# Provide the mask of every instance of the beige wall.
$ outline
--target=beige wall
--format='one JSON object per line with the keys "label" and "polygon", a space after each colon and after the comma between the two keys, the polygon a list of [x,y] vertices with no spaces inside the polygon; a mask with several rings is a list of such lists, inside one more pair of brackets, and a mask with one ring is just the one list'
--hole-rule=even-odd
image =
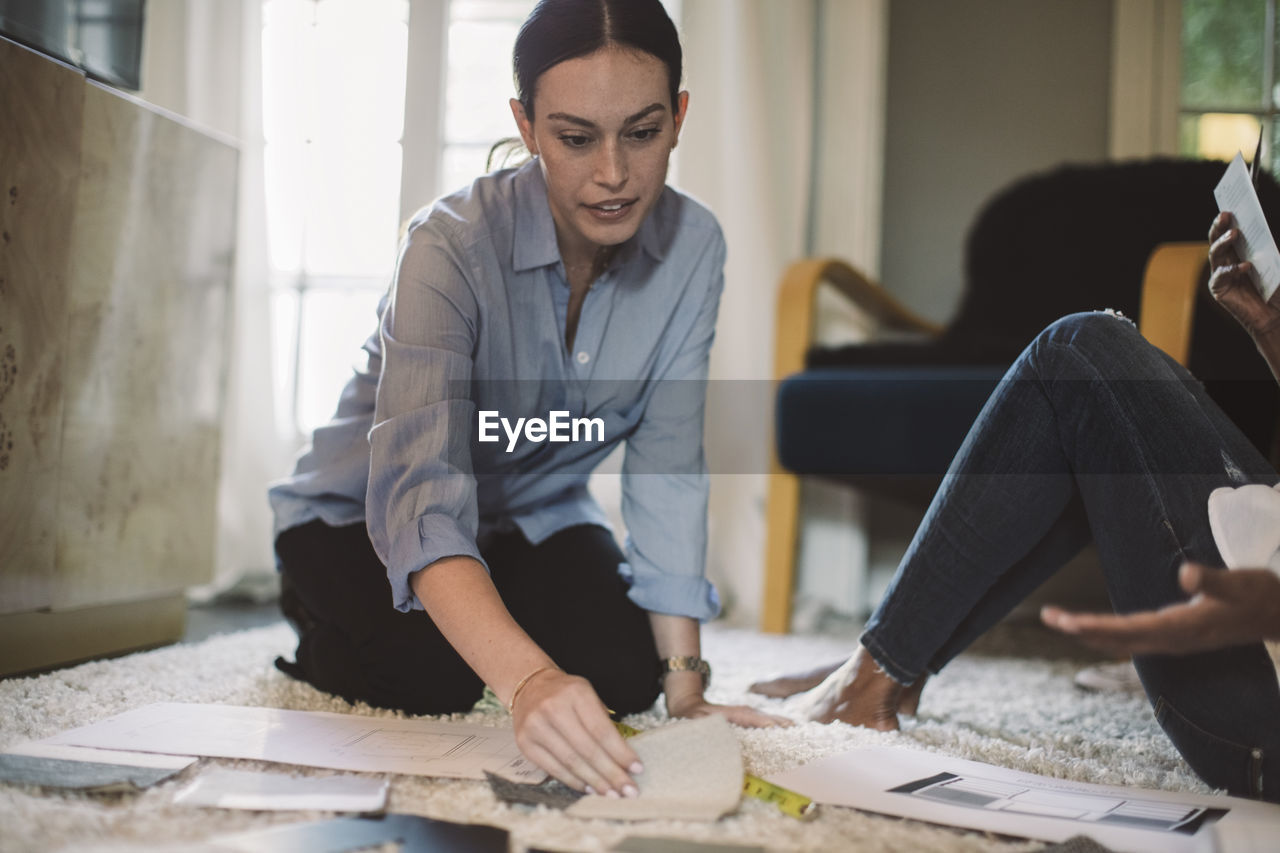
{"label": "beige wall", "polygon": [[888,77],[881,271],[885,284],[909,305],[931,319],[945,321],[953,315],[960,295],[963,242],[967,228],[984,199],[1016,177],[1068,161],[1097,161],[1108,157],[1113,7],[1111,0],[965,0],[961,2],[894,0],[889,5]]}

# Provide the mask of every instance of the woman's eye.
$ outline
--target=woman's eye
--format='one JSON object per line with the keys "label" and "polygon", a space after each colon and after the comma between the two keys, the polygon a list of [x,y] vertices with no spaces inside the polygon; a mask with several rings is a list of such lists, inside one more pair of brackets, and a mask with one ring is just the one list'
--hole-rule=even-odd
{"label": "woman's eye", "polygon": [[574,148],[581,148],[586,146],[590,141],[589,137],[581,135],[566,135],[560,137],[561,141],[569,147]]}
{"label": "woman's eye", "polygon": [[647,141],[658,135],[660,131],[658,128],[643,128],[632,131],[631,137],[639,142]]}

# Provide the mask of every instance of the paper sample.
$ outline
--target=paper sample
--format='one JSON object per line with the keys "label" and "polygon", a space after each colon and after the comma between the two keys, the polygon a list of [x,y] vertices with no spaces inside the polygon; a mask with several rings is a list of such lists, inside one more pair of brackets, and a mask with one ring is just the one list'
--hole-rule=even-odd
{"label": "paper sample", "polygon": [[58,744],[41,741],[31,741],[8,748],[7,753],[58,759],[161,769],[182,770],[199,760],[194,756],[151,753]]}
{"label": "paper sample", "polygon": [[45,739],[44,743],[151,752],[251,759],[334,769],[483,780],[485,770],[523,781],[540,782],[546,775],[519,753],[512,729],[425,719],[408,719],[220,705],[156,703]]}
{"label": "paper sample", "polygon": [[1265,300],[1269,300],[1280,284],[1280,255],[1262,209],[1242,154],[1238,152],[1214,191],[1219,210],[1232,212],[1243,243],[1238,253],[1254,266],[1251,277]]}
{"label": "paper sample", "polygon": [[812,797],[817,801],[941,824],[1051,841],[1061,841],[1082,834],[1116,850],[1178,853],[1214,849],[1219,839],[1231,837],[1234,851],[1262,851],[1275,848],[1249,843],[1246,839],[1275,838],[1280,831],[1280,806],[1232,797],[1167,792],[1066,781],[909,749],[878,747],[851,750],[774,776],[769,780]]}
{"label": "paper sample", "polygon": [[646,731],[628,740],[644,765],[644,772],[634,776],[640,796],[629,798],[612,798],[596,795],[585,796],[565,810],[567,814],[579,817],[630,820],[664,819],[713,821],[736,808],[741,796],[744,771],[739,744],[730,724],[719,715],[679,722]]}
{"label": "paper sample", "polygon": [[79,790],[92,793],[131,793],[147,788],[177,773],[178,769],[141,767],[118,764],[102,763],[6,753],[0,755],[0,781],[37,786]]}
{"label": "paper sample", "polygon": [[393,844],[404,853],[508,853],[510,836],[505,829],[477,824],[459,824],[411,815],[389,814],[378,818],[350,817],[272,827],[217,837],[210,841],[207,849],[243,853],[280,853],[284,851],[305,851],[309,853],[342,853]]}
{"label": "paper sample", "polygon": [[516,805],[544,805],[550,808],[565,809],[585,795],[550,777],[538,784],[527,784],[515,782],[487,772],[486,777],[492,791],[497,798],[506,803]]}
{"label": "paper sample", "polygon": [[380,812],[385,806],[388,784],[386,779],[353,776],[297,777],[276,773],[236,770],[215,767],[206,770],[193,782],[175,795],[174,802],[185,805],[250,810],[311,810],[366,813]]}

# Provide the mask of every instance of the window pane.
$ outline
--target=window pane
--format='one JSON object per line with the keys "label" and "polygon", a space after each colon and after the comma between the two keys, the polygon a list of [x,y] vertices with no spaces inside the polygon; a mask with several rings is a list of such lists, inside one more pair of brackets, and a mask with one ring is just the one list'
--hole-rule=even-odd
{"label": "window pane", "polygon": [[285,438],[294,439],[292,432],[295,426],[293,405],[295,384],[295,364],[297,340],[298,300],[296,290],[277,289],[272,291],[270,302],[271,352],[275,422],[286,432]]}
{"label": "window pane", "polygon": [[[441,179],[444,193],[451,193],[467,186],[476,178],[484,174],[490,148],[488,145],[450,145],[444,149]],[[494,165],[495,169],[502,167],[502,157],[500,153]],[[517,160],[513,160],[507,165],[515,165],[525,158],[521,157]]]}
{"label": "window pane", "polygon": [[455,21],[449,27],[449,65],[447,78],[445,124],[447,142],[461,142],[490,145],[501,138],[515,135],[516,131],[508,100],[515,95],[510,58],[519,22],[479,22]]}
{"label": "window pane", "polygon": [[399,232],[399,188],[401,165],[401,149],[398,143],[366,144],[314,143],[307,147],[306,168],[306,196],[310,201],[305,209],[304,266],[310,275],[375,276],[386,274],[394,265]]}
{"label": "window pane", "polygon": [[1216,109],[1237,108],[1252,109],[1265,106],[1263,87],[1263,59],[1266,0],[1183,0],[1182,102],[1184,107]]}
{"label": "window pane", "polygon": [[320,59],[311,82],[315,90],[324,93],[324,114],[315,131],[318,139],[331,140],[339,136],[351,139],[392,142],[400,139],[403,125],[408,29],[406,24],[407,6],[404,2],[372,2],[365,0],[324,0],[318,7],[316,22],[317,55]]}
{"label": "window pane", "polygon": [[1261,123],[1257,116],[1243,114],[1206,113],[1183,115],[1179,122],[1180,154],[1213,159],[1230,160],[1238,151],[1243,152],[1246,161],[1251,161],[1257,144]]}
{"label": "window pane", "polygon": [[1280,176],[1280,145],[1276,144],[1280,137],[1276,135],[1280,132],[1280,120],[1273,119],[1271,123],[1272,134],[1269,140],[1267,155],[1264,159],[1264,163],[1268,163],[1269,169],[1273,176]]}
{"label": "window pane", "polygon": [[309,289],[302,298],[302,323],[299,353],[300,367],[298,381],[298,426],[306,434],[328,421],[335,411],[341,390],[351,377],[355,366],[363,366],[363,355],[359,348],[376,328],[376,305],[382,293],[378,289]]}
{"label": "window pane", "polygon": [[455,20],[487,20],[514,21],[519,25],[534,6],[534,0],[451,0],[451,17]]}
{"label": "window pane", "polygon": [[276,270],[295,271],[301,268],[304,218],[302,213],[309,208],[305,170],[308,145],[303,140],[286,140],[267,144],[264,148],[264,190],[266,202],[266,225],[268,252],[272,268]]}
{"label": "window pane", "polygon": [[318,93],[314,83],[314,70],[317,66],[314,20],[316,5],[312,0],[271,0],[265,6],[262,50],[263,98],[263,129],[267,142],[304,141],[314,124]]}

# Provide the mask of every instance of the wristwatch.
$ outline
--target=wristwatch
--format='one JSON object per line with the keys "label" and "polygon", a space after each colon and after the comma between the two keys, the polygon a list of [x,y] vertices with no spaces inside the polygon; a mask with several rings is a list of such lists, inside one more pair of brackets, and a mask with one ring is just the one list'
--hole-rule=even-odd
{"label": "wristwatch", "polygon": [[660,660],[661,670],[660,678],[671,672],[693,671],[702,675],[703,687],[705,690],[709,685],[711,677],[711,669],[708,661],[696,656],[675,656]]}

